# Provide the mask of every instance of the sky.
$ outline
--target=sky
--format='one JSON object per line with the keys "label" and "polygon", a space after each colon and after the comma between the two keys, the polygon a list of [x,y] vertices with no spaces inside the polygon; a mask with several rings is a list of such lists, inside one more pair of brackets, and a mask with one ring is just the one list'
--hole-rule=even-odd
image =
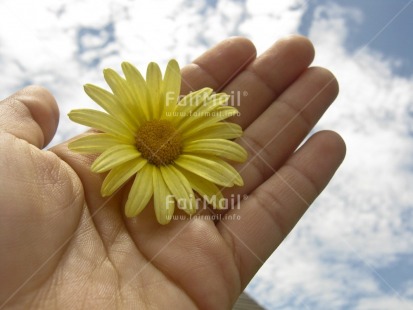
{"label": "sky", "polygon": [[157,0],[153,1],[103,0],[99,2],[88,0],[59,1],[0,0],[0,98],[5,97],[25,85],[40,84],[50,89],[57,99],[61,112],[60,126],[53,145],[85,129],[70,122],[65,114],[73,108],[97,107],[84,95],[82,85],[88,83],[103,85],[102,69],[106,67],[119,68],[122,60],[129,60],[142,69],[152,60],[164,65],[171,56],[184,65],[221,40],[234,35],[246,36],[256,44],[259,53],[286,35],[298,33],[308,36],[314,43],[316,51],[315,65],[324,66],[335,74],[340,84],[340,96],[313,131],[331,129],[340,133],[347,143],[347,158],[329,186],[316,201],[286,240],[268,260],[247,287],[247,292],[268,309],[413,309],[413,116],[413,42],[410,23],[413,17],[413,0],[349,0],[345,1],[309,0],[272,1],[266,0]]}

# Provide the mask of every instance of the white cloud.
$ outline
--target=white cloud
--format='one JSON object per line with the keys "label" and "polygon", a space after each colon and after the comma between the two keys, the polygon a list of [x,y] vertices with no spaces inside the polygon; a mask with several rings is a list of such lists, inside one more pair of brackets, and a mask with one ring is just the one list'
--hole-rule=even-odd
{"label": "white cloud", "polygon": [[380,310],[397,309],[404,310],[413,309],[413,301],[409,301],[401,299],[389,297],[374,296],[370,298],[362,298],[354,309],[359,310],[371,309]]}
{"label": "white cloud", "polygon": [[[258,274],[252,285],[251,294],[268,301],[269,308],[277,308],[277,300],[295,308],[341,308],[356,307],[360,309],[406,309],[413,304],[412,296],[404,292],[397,292],[380,272],[380,269],[399,262],[400,254],[413,255],[413,225],[406,218],[406,214],[411,214],[413,195],[410,186],[413,182],[412,165],[411,113],[413,102],[413,80],[393,75],[392,69],[397,60],[389,59],[366,46],[352,54],[344,47],[348,28],[348,20],[362,22],[362,13],[353,9],[348,10],[335,5],[328,5],[317,8],[309,35],[315,45],[317,53],[315,63],[326,67],[333,71],[339,80],[341,91],[336,102],[319,124],[317,129],[334,129],[340,132],[346,141],[348,149],[347,158],[329,188],[308,213],[284,246]],[[257,287],[264,287],[262,296]],[[280,276],[280,269],[285,274]],[[306,271],[301,268],[304,264]]]}
{"label": "white cloud", "polygon": [[[325,25],[324,32],[317,23],[309,32],[318,50],[323,53],[315,61],[326,66],[336,73],[341,86],[340,96],[319,127],[334,128],[342,132],[348,146],[348,154],[339,175],[341,182],[336,186],[346,204],[345,208],[333,208],[337,216],[342,219],[343,230],[347,224],[362,238],[353,238],[352,232],[341,231],[342,237],[351,236],[354,248],[359,254],[375,261],[375,264],[386,264],[386,258],[391,259],[391,253],[395,254],[411,250],[412,244],[411,232],[402,225],[402,213],[410,209],[413,195],[406,184],[412,184],[413,174],[406,168],[413,165],[410,155],[413,150],[408,125],[411,121],[411,116],[406,113],[413,105],[413,91],[411,87],[413,80],[396,76],[391,72],[392,60],[387,60],[381,55],[371,52],[367,46],[354,54],[350,54],[343,49],[343,44],[332,43],[325,38],[333,37],[338,30],[329,33],[329,29],[334,29],[335,20],[331,19],[332,26]],[[345,26],[340,32],[347,32]],[[405,238],[400,239],[400,234],[404,234]],[[366,240],[370,240],[369,245],[365,244]],[[329,201],[334,202],[334,196]],[[319,33],[323,33],[321,40]]]}
{"label": "white cloud", "polygon": [[276,40],[287,35],[287,34],[298,33],[298,29],[308,1],[302,0],[284,1],[246,0],[246,18],[241,24],[239,28],[240,33],[253,39],[259,53],[263,52],[266,49]]}

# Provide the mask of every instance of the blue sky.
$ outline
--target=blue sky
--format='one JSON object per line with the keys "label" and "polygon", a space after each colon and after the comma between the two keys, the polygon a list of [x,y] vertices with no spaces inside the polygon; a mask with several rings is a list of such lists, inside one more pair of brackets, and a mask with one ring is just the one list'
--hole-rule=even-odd
{"label": "blue sky", "polygon": [[350,6],[358,6],[364,13],[364,21],[354,29],[351,36],[348,41],[348,45],[350,49],[355,49],[359,48],[367,43],[371,48],[379,50],[389,56],[402,59],[405,65],[395,72],[399,73],[412,74],[413,68],[412,56],[413,48],[413,42],[411,39],[411,22],[413,15],[413,6],[407,1],[353,1],[346,2]]}
{"label": "blue sky", "polygon": [[408,0],[352,0],[340,1],[318,0],[308,1],[309,6],[304,15],[299,30],[303,35],[308,35],[308,27],[312,21],[315,8],[326,3],[335,3],[339,4],[345,8],[355,8],[361,12],[363,17],[359,20],[348,20],[348,25],[349,33],[344,46],[351,52],[355,52],[366,45],[375,50],[382,52],[388,57],[393,57],[401,60],[403,64],[394,68],[394,73],[405,75],[411,75],[413,71],[413,41],[411,38],[411,23],[413,16],[413,7]]}
{"label": "blue sky", "polygon": [[119,69],[121,61],[128,60],[143,69],[150,60],[165,64],[168,59],[174,57],[183,65],[225,37],[236,35],[248,36],[256,45],[260,53],[279,38],[294,33],[303,33],[313,41],[316,49],[315,65],[325,66],[335,73],[340,83],[340,94],[332,108],[324,116],[315,130],[332,129],[342,133],[348,147],[347,158],[330,185],[286,240],[253,279],[246,290],[268,309],[413,309],[413,193],[411,185],[413,181],[413,45],[410,22],[413,18],[413,1],[391,0],[306,1],[230,0],[205,1],[169,0],[146,1],[102,0],[97,8],[93,0],[56,1],[2,0],[0,7],[0,97],[4,97],[25,85],[35,83],[48,87],[58,99],[62,116],[54,144],[85,129],[70,122],[65,114],[74,107],[96,107],[83,93],[82,84],[89,83],[104,85],[101,70],[107,66]]}

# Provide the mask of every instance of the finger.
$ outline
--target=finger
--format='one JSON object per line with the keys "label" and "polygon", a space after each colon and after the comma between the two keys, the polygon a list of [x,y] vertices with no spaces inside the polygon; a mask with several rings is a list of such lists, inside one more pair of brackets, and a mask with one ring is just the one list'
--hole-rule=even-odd
{"label": "finger", "polygon": [[50,142],[56,131],[59,119],[59,112],[58,107],[54,98],[47,90],[39,86],[30,86],[21,90],[0,102],[0,131],[7,132],[36,146],[41,149]]}
{"label": "finger", "polygon": [[263,263],[288,234],[307,209],[327,184],[344,158],[345,152],[345,145],[341,137],[332,132],[320,132],[308,140],[291,158],[286,164],[269,179],[252,193],[239,210],[230,210],[217,226],[222,235],[232,249],[238,259],[238,266],[244,288]]}
{"label": "finger", "polygon": [[228,83],[251,62],[256,58],[256,51],[254,46],[248,39],[240,37],[232,37],[221,42],[193,61],[193,63],[186,66],[182,69],[182,79],[181,94],[187,94],[191,91],[195,91],[204,87],[209,87],[217,91],[221,89]]}
{"label": "finger", "polygon": [[294,151],[320,118],[335,98],[338,92],[338,85],[334,76],[327,69],[317,68],[310,68],[305,71],[294,84],[293,84],[252,124],[246,130],[243,137],[238,140],[249,152],[249,158],[247,162],[237,167],[243,177],[245,184],[242,188],[235,189],[237,193],[249,193],[276,171]]}
{"label": "finger", "polygon": [[250,124],[308,67],[314,58],[314,49],[312,43],[306,38],[299,36],[292,36],[278,41],[271,47],[256,59],[247,67],[235,77],[223,91],[233,96],[230,101],[230,104],[235,105],[238,109],[240,113],[240,117],[233,118],[233,121],[237,122],[244,128]]}

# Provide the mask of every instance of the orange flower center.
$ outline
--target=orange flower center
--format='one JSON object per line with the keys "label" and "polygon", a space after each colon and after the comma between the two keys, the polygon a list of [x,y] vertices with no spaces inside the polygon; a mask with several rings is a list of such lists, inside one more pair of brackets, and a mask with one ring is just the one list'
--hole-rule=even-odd
{"label": "orange flower center", "polygon": [[138,128],[136,135],[136,144],[137,150],[141,153],[143,158],[147,159],[149,163],[158,166],[171,164],[181,154],[182,148],[181,136],[170,122],[165,120],[152,120],[145,123]]}

